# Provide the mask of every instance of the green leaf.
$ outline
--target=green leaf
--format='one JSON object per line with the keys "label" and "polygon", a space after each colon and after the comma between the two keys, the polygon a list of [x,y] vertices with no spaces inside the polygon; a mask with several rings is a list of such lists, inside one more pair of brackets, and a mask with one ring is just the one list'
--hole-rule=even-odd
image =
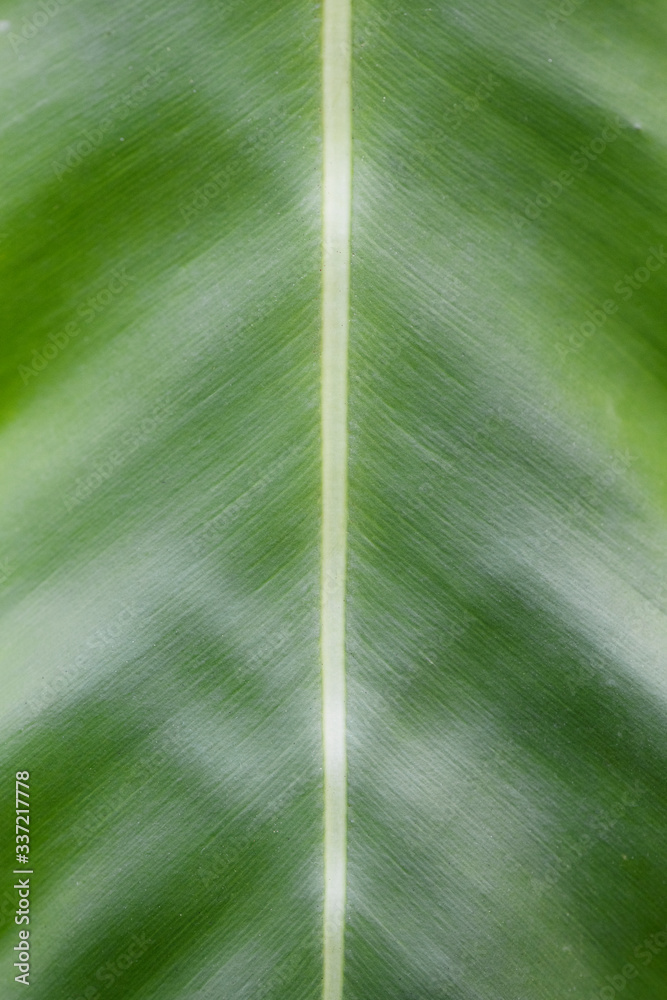
{"label": "green leaf", "polygon": [[[467,2],[426,7],[353,0],[352,50],[346,45],[346,0],[315,3],[9,0],[0,23],[0,78],[5,166],[0,241],[2,294],[0,578],[2,625],[2,759],[1,996],[20,995],[19,930],[29,929],[32,1000],[259,1000],[515,1000],[667,998],[666,570],[666,406],[665,12],[659,0]],[[16,859],[15,773],[29,772],[29,869]],[[352,109],[351,239],[345,229],[349,101]],[[21,874],[30,870],[29,925],[15,924]],[[333,176],[343,185],[323,219]]]}

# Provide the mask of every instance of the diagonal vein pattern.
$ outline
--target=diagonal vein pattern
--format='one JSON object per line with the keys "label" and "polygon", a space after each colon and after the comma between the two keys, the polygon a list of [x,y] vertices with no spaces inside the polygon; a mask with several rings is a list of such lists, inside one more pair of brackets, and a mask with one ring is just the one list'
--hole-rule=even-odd
{"label": "diagonal vein pattern", "polygon": [[322,279],[322,498],[321,643],[324,772],[324,859],[323,1000],[341,1000],[343,985],[344,933],[346,882],[346,722],[345,699],[345,611],[347,507],[347,372],[349,299],[351,187],[351,0],[325,0],[323,13],[322,66],[323,88],[323,256]]}

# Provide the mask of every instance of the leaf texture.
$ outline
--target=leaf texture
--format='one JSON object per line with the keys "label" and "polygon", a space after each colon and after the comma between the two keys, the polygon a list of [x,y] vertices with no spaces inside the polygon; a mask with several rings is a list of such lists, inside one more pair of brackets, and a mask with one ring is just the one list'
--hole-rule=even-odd
{"label": "leaf texture", "polygon": [[[2,272],[0,586],[2,645],[3,883],[0,887],[1,996],[18,996],[13,775],[30,771],[31,973],[32,1000],[243,1000],[309,1000],[322,994],[325,824],[320,659],[322,544],[322,9],[306,2],[10,1],[0,24],[0,78],[5,171],[0,238]],[[344,1000],[515,1000],[667,998],[665,651],[666,226],[665,15],[660,0],[410,4],[352,0],[353,175],[349,320],[346,647],[348,785]]]}

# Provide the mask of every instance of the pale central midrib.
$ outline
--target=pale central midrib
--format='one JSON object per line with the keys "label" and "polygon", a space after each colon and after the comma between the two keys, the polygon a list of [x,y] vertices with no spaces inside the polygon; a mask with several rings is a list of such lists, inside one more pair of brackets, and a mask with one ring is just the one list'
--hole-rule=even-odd
{"label": "pale central midrib", "polygon": [[322,446],[322,499],[321,644],[324,777],[324,877],[323,1000],[341,1000],[343,985],[347,818],[346,811],[345,608],[347,519],[347,364],[348,342],[351,188],[351,0],[325,0],[323,11],[322,68],[323,90],[323,185],[322,352],[321,424]]}

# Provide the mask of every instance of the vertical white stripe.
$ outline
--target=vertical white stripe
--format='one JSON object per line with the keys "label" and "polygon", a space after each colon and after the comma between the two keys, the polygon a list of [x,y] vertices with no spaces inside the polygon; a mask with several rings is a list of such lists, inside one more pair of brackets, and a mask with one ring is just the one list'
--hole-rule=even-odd
{"label": "vertical white stripe", "polygon": [[322,49],[323,71],[323,252],[322,287],[322,506],[321,645],[322,675],[324,779],[324,875],[323,1000],[341,1000],[343,988],[347,821],[346,812],[345,610],[347,510],[347,372],[349,294],[351,187],[351,0],[324,0]]}

